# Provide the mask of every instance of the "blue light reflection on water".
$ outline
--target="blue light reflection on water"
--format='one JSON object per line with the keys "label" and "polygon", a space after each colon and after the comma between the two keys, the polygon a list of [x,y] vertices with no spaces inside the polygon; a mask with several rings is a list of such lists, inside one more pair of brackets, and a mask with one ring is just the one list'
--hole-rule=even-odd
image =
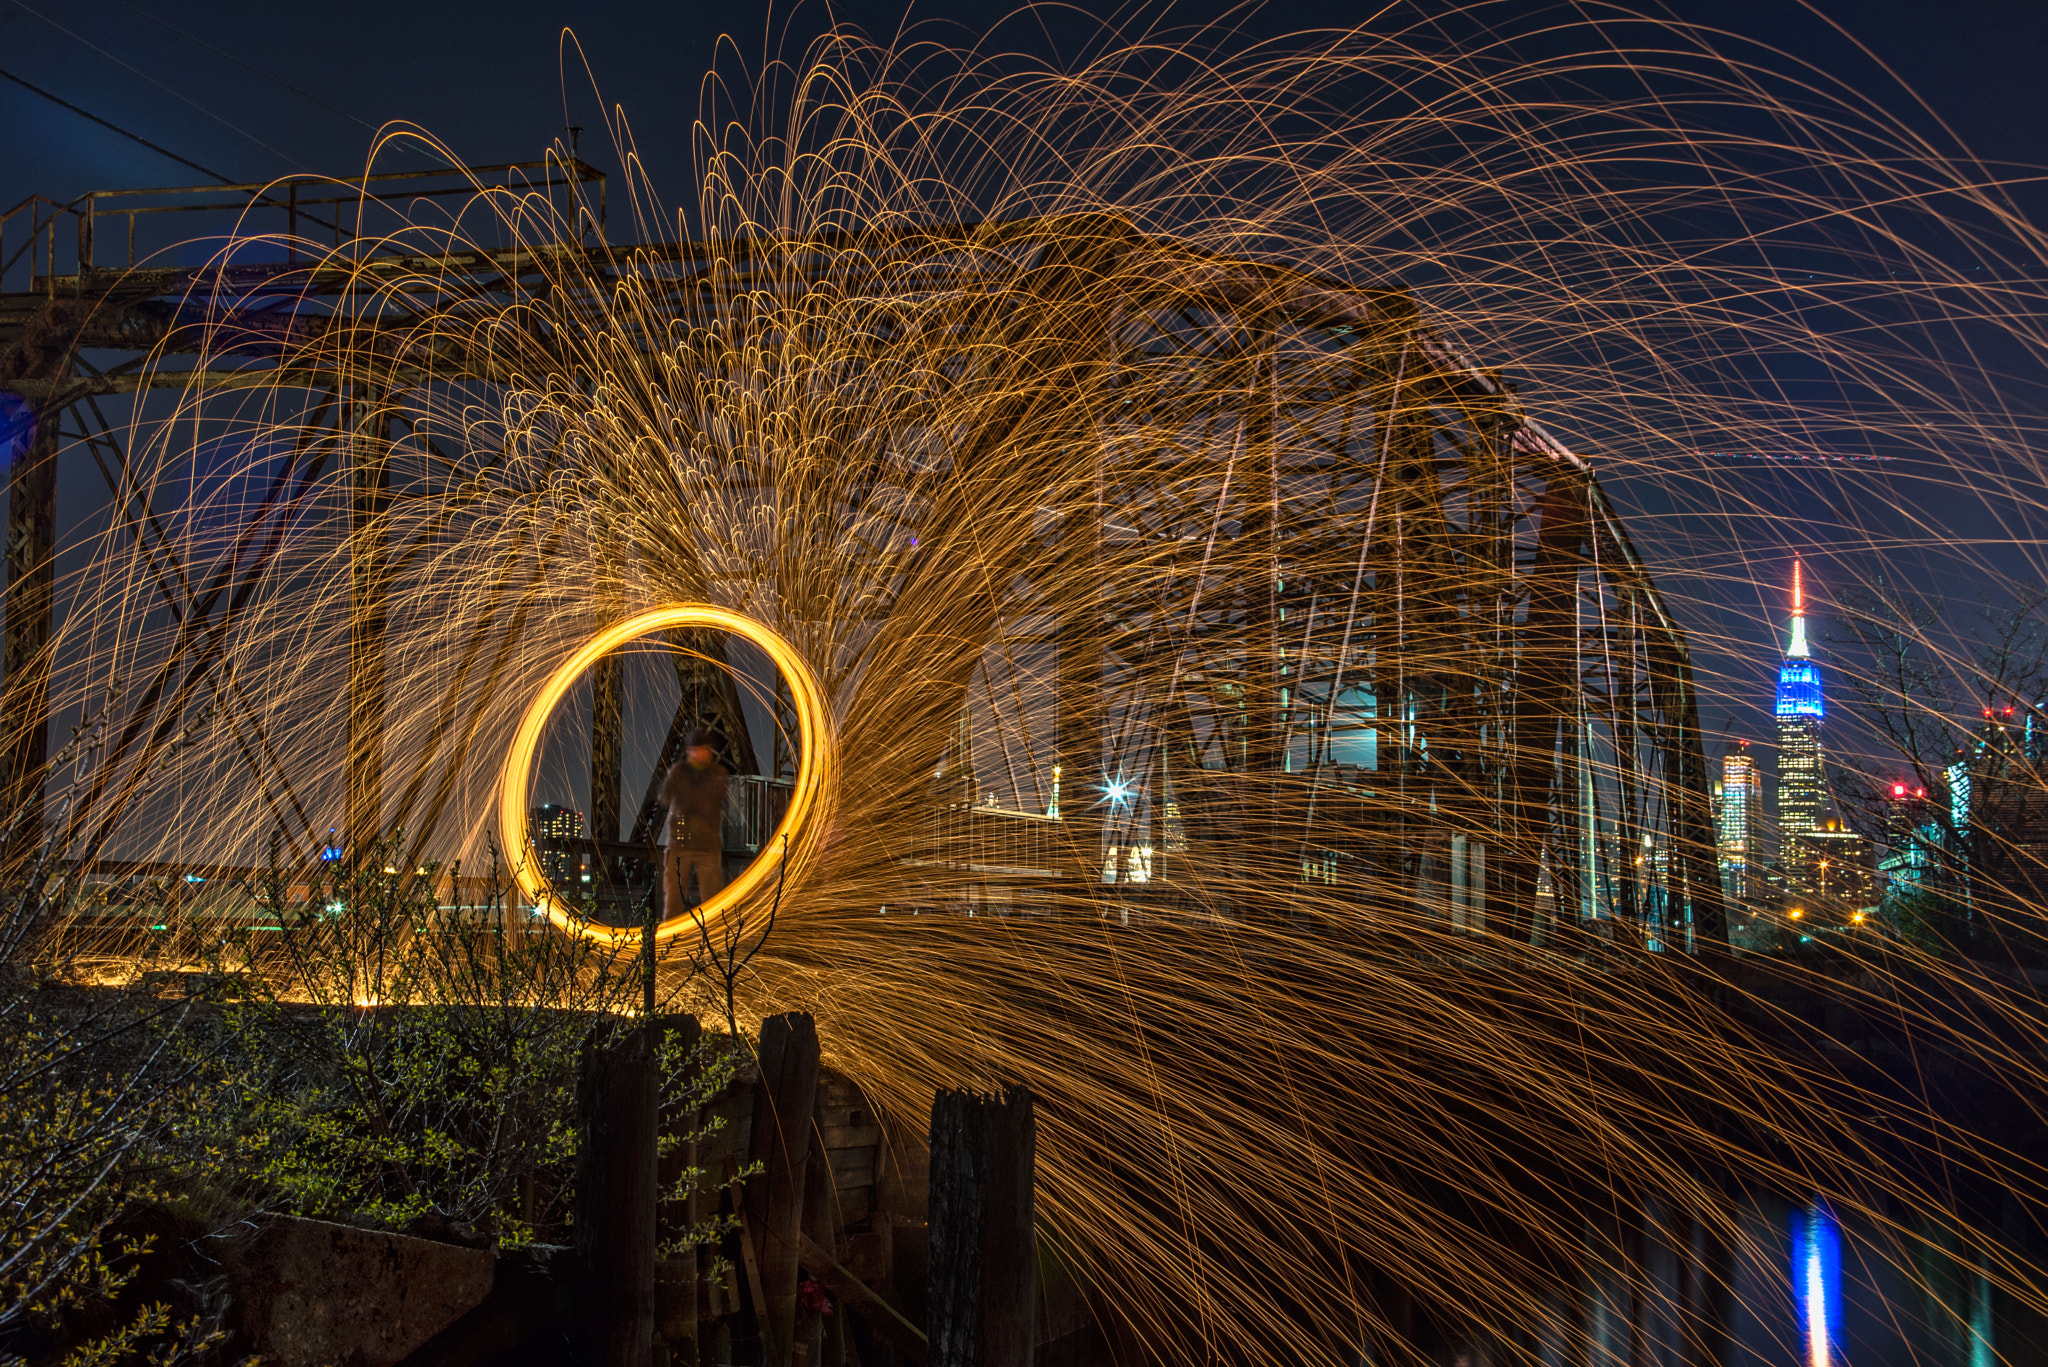
{"label": "blue light reflection on water", "polygon": [[1968,1367],[1999,1367],[2000,1360],[1993,1347],[1993,1289],[1982,1268],[1977,1268],[1971,1278],[1971,1292],[1968,1327]]}
{"label": "blue light reflection on water", "polygon": [[1841,1238],[1839,1225],[1825,1203],[1817,1200],[1803,1209],[1793,1211],[1791,1225],[1791,1277],[1802,1342],[1802,1367],[1845,1367],[1846,1359],[1841,1351],[1842,1329]]}

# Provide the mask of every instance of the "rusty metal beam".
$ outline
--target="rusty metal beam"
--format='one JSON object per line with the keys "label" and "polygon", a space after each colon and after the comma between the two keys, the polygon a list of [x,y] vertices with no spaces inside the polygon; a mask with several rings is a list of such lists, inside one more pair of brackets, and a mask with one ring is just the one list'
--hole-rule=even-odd
{"label": "rusty metal beam", "polygon": [[9,476],[4,609],[4,686],[0,686],[0,795],[6,822],[0,848],[14,855],[40,849],[44,833],[44,786],[48,764],[49,706],[54,593],[55,496],[60,408],[45,402],[34,410],[34,428],[26,454],[16,462]]}
{"label": "rusty metal beam", "polygon": [[389,415],[379,392],[360,385],[345,409],[344,425],[349,481],[349,611],[346,784],[344,800],[344,847],[355,860],[364,857],[382,834],[385,712],[385,647],[389,613],[388,514],[391,501]]}
{"label": "rusty metal beam", "polygon": [[[55,498],[61,402],[45,396],[33,404],[28,446],[9,471],[4,609],[4,640],[0,640],[0,860],[10,864],[39,852],[44,836],[44,785],[48,765],[49,705],[54,598]],[[40,307],[21,337],[0,359],[0,389],[20,392],[21,386],[59,382],[73,367],[75,307],[54,300]]]}

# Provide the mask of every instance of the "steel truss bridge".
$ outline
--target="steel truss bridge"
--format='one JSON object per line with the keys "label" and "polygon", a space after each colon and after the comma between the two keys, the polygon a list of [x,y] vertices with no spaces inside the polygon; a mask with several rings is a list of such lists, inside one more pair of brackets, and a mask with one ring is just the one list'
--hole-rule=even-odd
{"label": "steel truss bridge", "polygon": [[[1140,541],[1183,569],[1139,588],[1105,581],[1092,611],[1006,618],[961,699],[956,734],[940,739],[907,869],[946,869],[969,876],[932,895],[1030,909],[1036,892],[1065,880],[1116,897],[1169,904],[1246,845],[1264,848],[1281,877],[1526,939],[1563,925],[1609,924],[1674,949],[1726,939],[1687,645],[1590,469],[1541,427],[1501,375],[1474,362],[1403,290],[1362,288],[1269,264],[1221,259],[1098,220],[1083,234],[1095,261],[1157,259],[1184,285],[1121,299],[1090,344],[1117,397],[1089,419],[1100,498],[1089,512],[1053,519],[1046,549],[1065,563]],[[292,498],[287,479],[248,512],[235,555],[206,570],[186,564],[131,474],[122,409],[152,390],[223,391],[274,383],[275,354],[309,327],[304,307],[343,309],[362,275],[428,273],[438,284],[420,313],[551,290],[572,273],[598,290],[657,263],[683,312],[710,258],[698,244],[561,242],[429,257],[367,254],[347,272],[296,259],[204,266],[151,264],[137,255],[236,218],[342,242],[367,212],[475,194],[475,181],[452,175],[94,194],[67,204],[29,199],[0,221],[0,390],[19,438],[9,478],[0,772],[15,854],[56,841],[75,868],[94,867],[146,774],[195,708],[240,706],[217,667],[237,614],[264,583]],[[352,392],[336,375],[307,372],[332,440],[306,442],[296,479],[345,478],[352,569],[346,795],[337,812],[298,792],[253,709],[244,708],[235,745],[279,827],[310,841],[333,825],[356,847],[399,824],[426,841],[445,812],[431,785],[392,781],[407,760],[387,753],[382,566],[407,554],[379,522],[394,494],[386,453],[406,422],[399,397]],[[91,465],[177,628],[149,686],[127,694],[94,779],[60,814],[47,808],[59,470]],[[1028,307],[1072,265],[1073,224],[1048,220],[925,229],[863,244],[862,260],[912,262],[934,286],[992,309]],[[617,672],[600,668],[595,693],[591,825],[598,844],[646,845],[653,813],[622,814]],[[206,371],[176,367],[197,350],[192,320],[288,278],[299,310],[234,318],[245,344]],[[572,160],[473,171],[483,182],[602,204],[601,173]],[[734,726],[732,684],[715,670],[689,677],[670,741],[696,720]],[[420,384],[478,376],[473,359],[445,353],[415,371]],[[917,297],[892,305],[892,327],[917,327]]]}

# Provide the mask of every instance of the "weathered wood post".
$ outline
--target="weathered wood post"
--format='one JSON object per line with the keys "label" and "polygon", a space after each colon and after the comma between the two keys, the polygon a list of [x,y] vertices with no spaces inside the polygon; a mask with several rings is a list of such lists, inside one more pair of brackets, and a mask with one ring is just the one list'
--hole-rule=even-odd
{"label": "weathered wood post", "polygon": [[760,1033],[759,1064],[749,1157],[762,1164],[762,1171],[747,1182],[744,1205],[748,1236],[752,1242],[760,1271],[763,1367],[790,1367],[793,1347],[803,1198],[811,1152],[814,1109],[821,1069],[819,1044],[812,1016],[803,1012],[764,1018]]}
{"label": "weathered wood post", "polygon": [[[685,1171],[697,1166],[695,1135],[700,1123],[700,1108],[677,1099],[660,1117],[658,1125],[657,1193],[657,1243],[664,1234],[675,1238],[702,1221],[702,1195],[693,1187],[679,1199],[671,1199]],[[656,1321],[657,1347],[666,1349],[671,1363],[692,1367],[699,1361],[700,1251],[692,1245],[674,1256],[657,1260]],[[688,1014],[654,1018],[658,1034],[673,1038],[673,1047],[685,1064],[679,1084],[686,1092],[696,1085],[696,1049],[703,1033],[697,1018]],[[667,1152],[659,1152],[659,1143],[667,1142]]]}
{"label": "weathered wood post", "polygon": [[[813,1123],[811,1159],[807,1164],[802,1208],[802,1235],[809,1245],[836,1259],[837,1247],[833,1171],[820,1129]],[[829,1320],[822,1312],[800,1302],[797,1308],[795,1327],[795,1357],[805,1367],[838,1367],[830,1349],[838,1315]],[[804,1270],[816,1278],[827,1269],[808,1265],[817,1260],[803,1256]],[[822,1085],[813,1115],[824,1114]]]}
{"label": "weathered wood post", "polygon": [[647,1030],[606,1024],[594,1029],[580,1057],[577,1104],[581,1141],[578,1157],[574,1239],[589,1281],[583,1316],[593,1363],[600,1367],[652,1367],[655,1285],[658,1084],[655,1051]]}
{"label": "weathered wood post", "polygon": [[1026,1088],[1010,1087],[999,1100],[964,1092],[942,1091],[935,1097],[931,1119],[929,1208],[931,1247],[928,1329],[931,1367],[1031,1367],[1035,1351],[1036,1272],[1034,1179],[1035,1133],[1032,1098]]}

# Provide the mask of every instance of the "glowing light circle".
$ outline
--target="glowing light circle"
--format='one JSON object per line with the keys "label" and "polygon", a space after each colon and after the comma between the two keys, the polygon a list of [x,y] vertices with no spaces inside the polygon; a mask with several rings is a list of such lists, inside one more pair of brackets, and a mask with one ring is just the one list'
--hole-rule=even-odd
{"label": "glowing light circle", "polygon": [[549,716],[580,676],[610,651],[654,632],[684,627],[710,627],[747,638],[771,658],[787,683],[798,726],[801,759],[787,812],[752,864],[693,915],[683,913],[663,920],[656,930],[656,939],[666,939],[731,911],[773,877],[787,847],[814,811],[833,766],[831,726],[823,691],[806,662],[782,636],[748,617],[706,604],[675,604],[646,611],[606,629],[563,661],[528,705],[509,748],[499,782],[499,827],[505,848],[512,853],[512,873],[519,890],[559,928],[611,945],[638,944],[641,927],[613,927],[586,922],[557,897],[530,844],[527,810],[533,760]]}

